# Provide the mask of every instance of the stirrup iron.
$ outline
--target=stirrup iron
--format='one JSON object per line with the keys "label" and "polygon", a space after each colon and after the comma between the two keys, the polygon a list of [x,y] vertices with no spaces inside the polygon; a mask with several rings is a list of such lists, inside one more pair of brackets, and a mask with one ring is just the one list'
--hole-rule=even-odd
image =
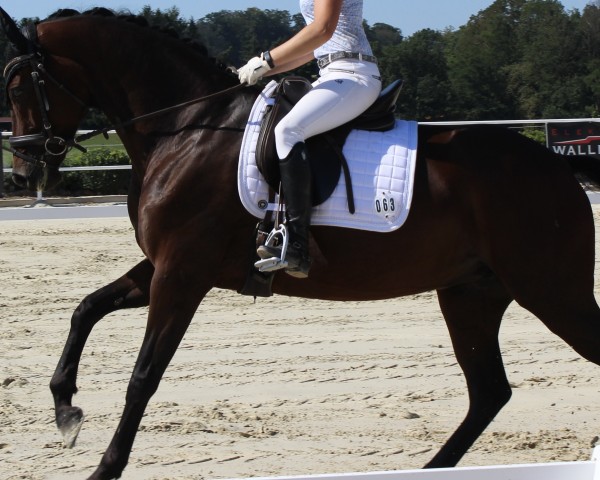
{"label": "stirrup iron", "polygon": [[257,261],[254,265],[261,272],[270,272],[288,268],[288,262],[286,261],[286,257],[289,240],[287,228],[285,223],[274,228],[269,234],[264,245],[268,247],[275,247],[281,244],[281,257],[273,257]]}

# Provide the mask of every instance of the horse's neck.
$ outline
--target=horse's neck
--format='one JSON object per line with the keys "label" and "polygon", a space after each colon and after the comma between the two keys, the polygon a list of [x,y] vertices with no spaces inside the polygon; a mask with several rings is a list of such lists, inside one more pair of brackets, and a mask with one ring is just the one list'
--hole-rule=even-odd
{"label": "horse's neck", "polygon": [[[219,71],[207,57],[181,41],[147,27],[142,27],[114,18],[106,18],[85,15],[51,22],[48,31],[54,33],[48,36],[51,50],[56,49],[59,56],[73,59],[87,71],[89,87],[97,105],[113,122],[117,123],[211,93],[222,88],[230,82],[224,71]],[[166,119],[156,119],[162,123]]]}
{"label": "horse's neck", "polygon": [[[178,40],[151,29],[130,24],[121,20],[87,16],[61,20],[62,25],[54,24],[56,34],[47,36],[51,48],[55,48],[58,54],[76,61],[88,75],[87,81],[97,107],[105,113],[113,125],[129,121],[133,118],[163,109],[219,91],[233,84],[232,76],[216,67],[209,59]],[[216,102],[204,102],[145,120],[139,121],[126,129],[118,129],[133,162],[138,163],[143,170],[152,157],[152,153],[160,144],[172,141],[172,133],[192,125],[201,124],[241,126],[244,108],[249,111],[248,102],[241,101],[241,110],[236,105],[236,101],[232,99]],[[243,99],[248,94],[240,94]],[[143,53],[150,51],[151,55]]]}

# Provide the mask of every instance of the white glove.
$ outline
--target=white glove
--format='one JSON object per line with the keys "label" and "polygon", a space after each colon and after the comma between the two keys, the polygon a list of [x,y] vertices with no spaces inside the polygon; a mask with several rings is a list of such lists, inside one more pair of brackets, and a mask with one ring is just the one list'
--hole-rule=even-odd
{"label": "white glove", "polygon": [[265,60],[259,57],[254,57],[245,65],[238,69],[238,76],[241,83],[246,83],[249,85],[255,85],[259,79],[261,79],[271,68]]}

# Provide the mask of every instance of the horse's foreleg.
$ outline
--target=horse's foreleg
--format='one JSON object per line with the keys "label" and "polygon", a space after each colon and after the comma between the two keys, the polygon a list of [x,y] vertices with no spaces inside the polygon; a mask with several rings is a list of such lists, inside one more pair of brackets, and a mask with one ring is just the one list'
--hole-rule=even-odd
{"label": "horse's foreleg", "polygon": [[127,390],[125,406],[117,430],[100,463],[90,480],[106,480],[119,478],[127,464],[134,440],[145,409],[150,399],[157,389],[164,373],[179,345],[201,300],[210,289],[193,282],[179,269],[165,272],[157,267],[152,283],[147,329]]}
{"label": "horse's foreleg", "polygon": [[467,415],[459,427],[425,468],[454,467],[511,397],[511,390],[505,373],[498,341],[498,333],[502,317],[511,300],[504,289],[496,279],[489,279],[475,284],[464,285],[438,291],[439,302],[449,329],[456,357],[465,375],[468,388],[470,405]]}
{"label": "horse's foreleg", "polygon": [[149,287],[154,269],[147,259],[138,264],[124,276],[104,287],[89,295],[82,301],[73,314],[71,321],[71,328],[62,355],[50,383],[50,388],[54,398],[56,422],[62,434],[65,446],[72,447],[75,442],[83,421],[83,413],[81,409],[72,405],[72,397],[77,391],[76,383],[78,368],[82,352],[88,337],[96,323],[107,314],[120,309],[139,307],[148,305]]}

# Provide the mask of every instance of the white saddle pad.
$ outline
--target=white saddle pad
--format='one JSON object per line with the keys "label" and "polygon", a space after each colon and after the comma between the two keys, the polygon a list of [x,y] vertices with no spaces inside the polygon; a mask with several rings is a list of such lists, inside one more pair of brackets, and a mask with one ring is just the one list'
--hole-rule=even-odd
{"label": "white saddle pad", "polygon": [[[391,232],[402,226],[408,215],[412,198],[417,146],[417,121],[397,121],[394,129],[386,132],[373,132],[353,130],[347,138],[343,151],[348,163],[351,177],[356,209],[354,214],[349,213],[344,175],[340,175],[340,180],[331,197],[324,203],[314,208],[311,221],[313,225],[342,227],[381,232]],[[262,118],[277,83],[273,80],[265,88],[253,106],[243,138],[238,171],[238,187],[241,200],[245,208],[257,218],[264,218],[267,209],[276,210],[278,198],[274,203],[269,203],[269,187],[256,166],[255,152]]]}

